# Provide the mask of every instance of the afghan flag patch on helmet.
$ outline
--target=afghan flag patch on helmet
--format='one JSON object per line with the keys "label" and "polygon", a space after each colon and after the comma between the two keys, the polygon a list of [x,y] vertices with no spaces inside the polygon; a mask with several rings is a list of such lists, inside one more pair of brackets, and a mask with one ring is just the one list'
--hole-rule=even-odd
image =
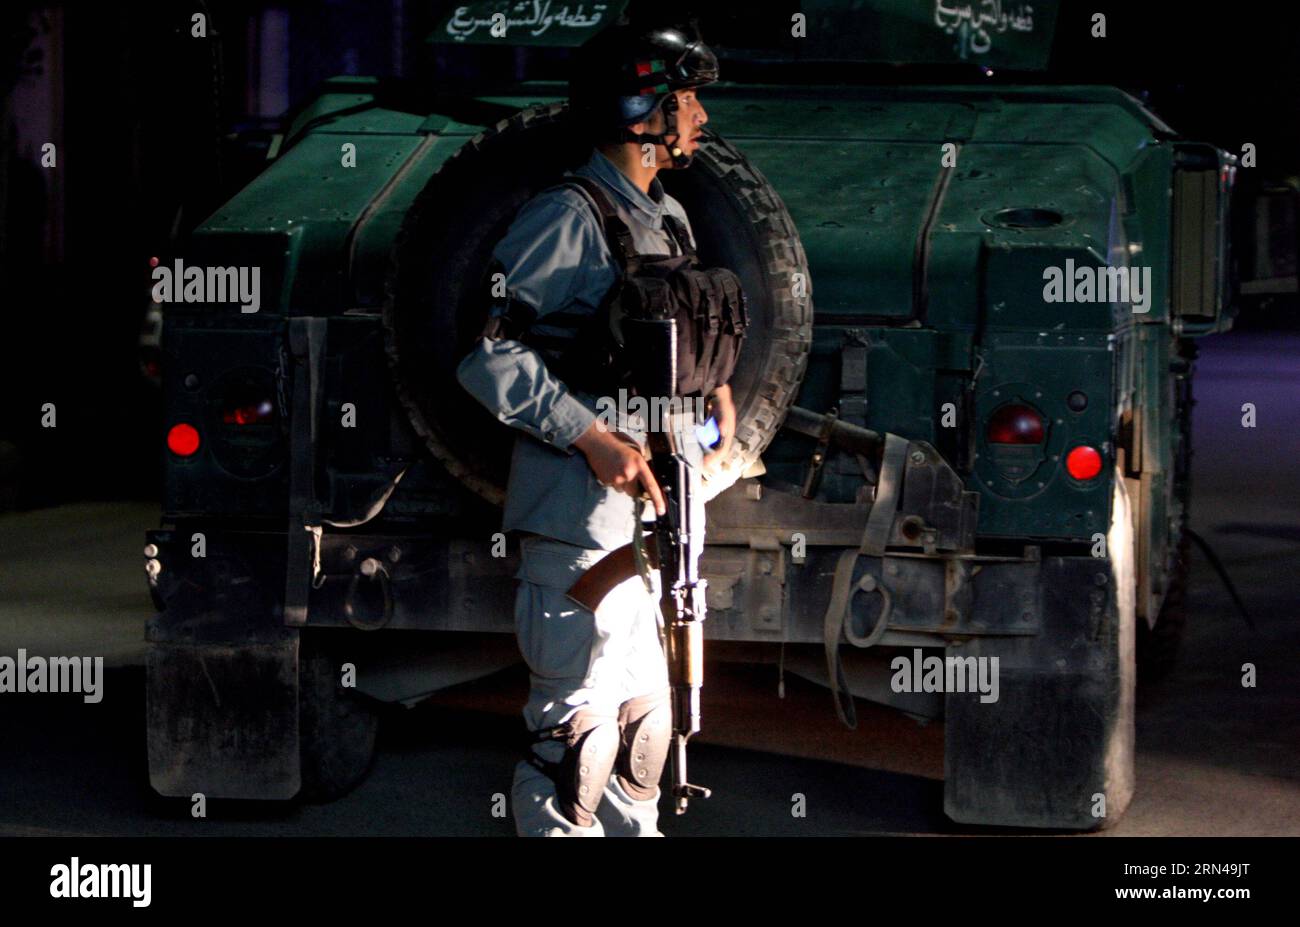
{"label": "afghan flag patch on helmet", "polygon": [[[637,78],[642,78],[656,74],[666,72],[666,62],[662,59],[653,59],[645,62],[637,62],[635,66]],[[642,95],[668,92],[669,88],[667,82],[642,88],[639,92]]]}

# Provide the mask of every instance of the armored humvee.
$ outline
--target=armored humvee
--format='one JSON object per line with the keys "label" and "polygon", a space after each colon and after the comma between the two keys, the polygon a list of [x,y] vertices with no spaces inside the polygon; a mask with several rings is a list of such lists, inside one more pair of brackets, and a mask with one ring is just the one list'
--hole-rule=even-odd
{"label": "armored humvee", "polygon": [[[1116,821],[1132,797],[1135,652],[1155,672],[1166,662],[1180,621],[1193,339],[1230,325],[1226,211],[1235,161],[1220,149],[1181,138],[1130,95],[1110,87],[1018,83],[860,84],[815,78],[777,85],[734,80],[707,89],[712,136],[690,170],[661,177],[689,213],[702,256],[742,275],[754,322],[734,382],[740,423],[731,460],[709,489],[706,640],[714,659],[772,661],[833,688],[835,709],[852,725],[854,694],[945,721],[945,813],[960,822],[1090,830]],[[581,160],[558,82],[523,83],[505,95],[423,94],[367,78],[336,78],[286,129],[264,172],[195,231],[182,257],[200,279],[256,267],[261,290],[256,312],[208,292],[164,305],[165,497],[162,526],[147,536],[146,570],[159,612],[147,624],[150,781],[162,795],[279,799],[339,795],[363,777],[374,750],[377,702],[408,702],[519,661],[511,633],[515,547],[498,529],[511,433],[457,387],[453,370],[478,333],[487,256],[520,205]],[[837,59],[895,54],[906,38],[918,59],[1004,68],[1043,58],[1054,6],[1039,2],[989,21],[960,6],[904,4],[888,50],[853,47],[856,7],[818,3],[803,27]],[[577,44],[619,11],[615,2],[563,17],[494,18],[499,2],[462,6],[439,26],[446,42]]]}

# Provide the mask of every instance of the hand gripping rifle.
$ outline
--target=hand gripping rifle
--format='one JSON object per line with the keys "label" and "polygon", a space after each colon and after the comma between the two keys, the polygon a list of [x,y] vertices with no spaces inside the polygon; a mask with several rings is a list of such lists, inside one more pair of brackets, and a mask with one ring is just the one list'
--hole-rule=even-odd
{"label": "hand gripping rifle", "polygon": [[700,526],[692,525],[691,475],[681,448],[675,447],[678,431],[670,426],[669,409],[675,404],[653,400],[649,397],[673,397],[676,381],[676,320],[624,318],[621,322],[634,386],[658,419],[647,423],[651,470],[667,504],[665,514],[658,517],[647,537],[640,522],[644,498],[636,505],[635,541],[607,555],[589,570],[568,591],[569,599],[594,612],[612,587],[639,572],[651,590],[648,569],[657,569],[660,577],[660,609],[665,623],[661,635],[672,693],[672,790],[676,814],[684,813],[691,798],[709,798],[711,790],[687,781],[686,745],[689,738],[700,730],[700,691],[703,679],[703,646],[702,623],[706,617],[705,582],[697,573],[698,554],[694,538]]}

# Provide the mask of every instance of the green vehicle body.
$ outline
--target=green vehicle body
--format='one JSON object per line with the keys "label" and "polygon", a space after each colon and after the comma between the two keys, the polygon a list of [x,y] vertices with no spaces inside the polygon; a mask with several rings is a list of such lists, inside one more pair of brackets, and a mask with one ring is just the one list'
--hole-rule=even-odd
{"label": "green vehicle body", "polygon": [[[1117,819],[1132,792],[1131,643],[1117,616],[1131,587],[1137,623],[1152,627],[1179,572],[1192,338],[1228,328],[1227,201],[1235,162],[1222,150],[1182,139],[1123,91],[1095,86],[719,86],[705,96],[711,126],[771,182],[805,249],[811,305],[806,369],[787,403],[902,439],[952,475],[975,540],[958,556],[941,541],[877,560],[879,581],[894,584],[894,617],[883,645],[1001,658],[1002,698],[995,707],[947,694],[947,813],[963,822],[1092,829]],[[194,233],[186,264],[260,266],[263,298],[256,314],[227,305],[169,305],[163,335],[167,424],[193,422],[203,442],[196,456],[167,455],[163,528],[152,533],[151,583],[162,611],[150,623],[150,749],[152,782],[163,794],[288,798],[307,784],[300,634],[315,627],[439,631],[442,664],[468,667],[442,684],[494,669],[518,655],[473,664],[487,637],[510,644],[513,556],[490,555],[500,510],[431,456],[393,392],[384,315],[395,239],[424,185],[498,114],[562,102],[562,85],[541,83],[420,114],[376,106],[376,82],[336,78],[286,132],[286,151]],[[712,503],[704,571],[711,583],[708,637],[720,655],[771,660],[778,642],[806,651],[805,672],[825,677],[822,624],[836,558],[859,543],[863,522],[862,475],[851,454],[820,466],[815,500],[790,490],[807,484],[818,441],[773,425],[762,468]],[[1045,267],[1150,268],[1149,304],[1044,300]],[[1008,403],[1033,406],[1044,421],[1043,441],[1025,446],[990,443],[987,424]],[[248,427],[221,422],[222,400],[243,391],[276,395],[276,422]],[[862,652],[843,656],[852,689],[924,715],[929,708],[880,690]],[[1118,473],[1132,513],[1133,556],[1122,568],[1113,549]],[[217,708],[191,679],[199,663],[244,695]],[[1066,472],[1067,452],[1081,445],[1100,452],[1101,474],[1083,481]],[[428,690],[410,676],[375,696],[402,700]],[[760,519],[729,515],[760,496],[773,504]],[[399,571],[417,564],[424,575],[400,595]],[[221,731],[250,730],[237,758]],[[381,595],[368,591],[377,569],[395,580]],[[194,533],[205,534],[206,558],[191,557]],[[340,163],[352,144],[356,166]]]}

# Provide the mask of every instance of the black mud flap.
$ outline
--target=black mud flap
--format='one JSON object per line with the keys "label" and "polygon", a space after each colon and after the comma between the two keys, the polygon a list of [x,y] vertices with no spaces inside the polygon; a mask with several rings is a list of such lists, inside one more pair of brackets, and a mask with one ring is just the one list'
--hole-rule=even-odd
{"label": "black mud flap", "polygon": [[152,787],[163,796],[188,798],[197,792],[209,797],[274,800],[291,798],[300,791],[298,654],[299,638],[296,634],[279,641],[236,645],[153,643],[148,654],[146,694],[149,773]]}
{"label": "black mud flap", "polygon": [[945,813],[962,823],[1093,831],[1110,825],[1122,815],[1133,793],[1133,725],[1134,645],[1131,588],[1126,598],[1122,567],[1104,559],[1050,558],[1043,561],[1043,628],[1036,637],[975,639],[946,649],[946,657],[998,657],[997,701],[982,701],[979,692],[945,694]]}

